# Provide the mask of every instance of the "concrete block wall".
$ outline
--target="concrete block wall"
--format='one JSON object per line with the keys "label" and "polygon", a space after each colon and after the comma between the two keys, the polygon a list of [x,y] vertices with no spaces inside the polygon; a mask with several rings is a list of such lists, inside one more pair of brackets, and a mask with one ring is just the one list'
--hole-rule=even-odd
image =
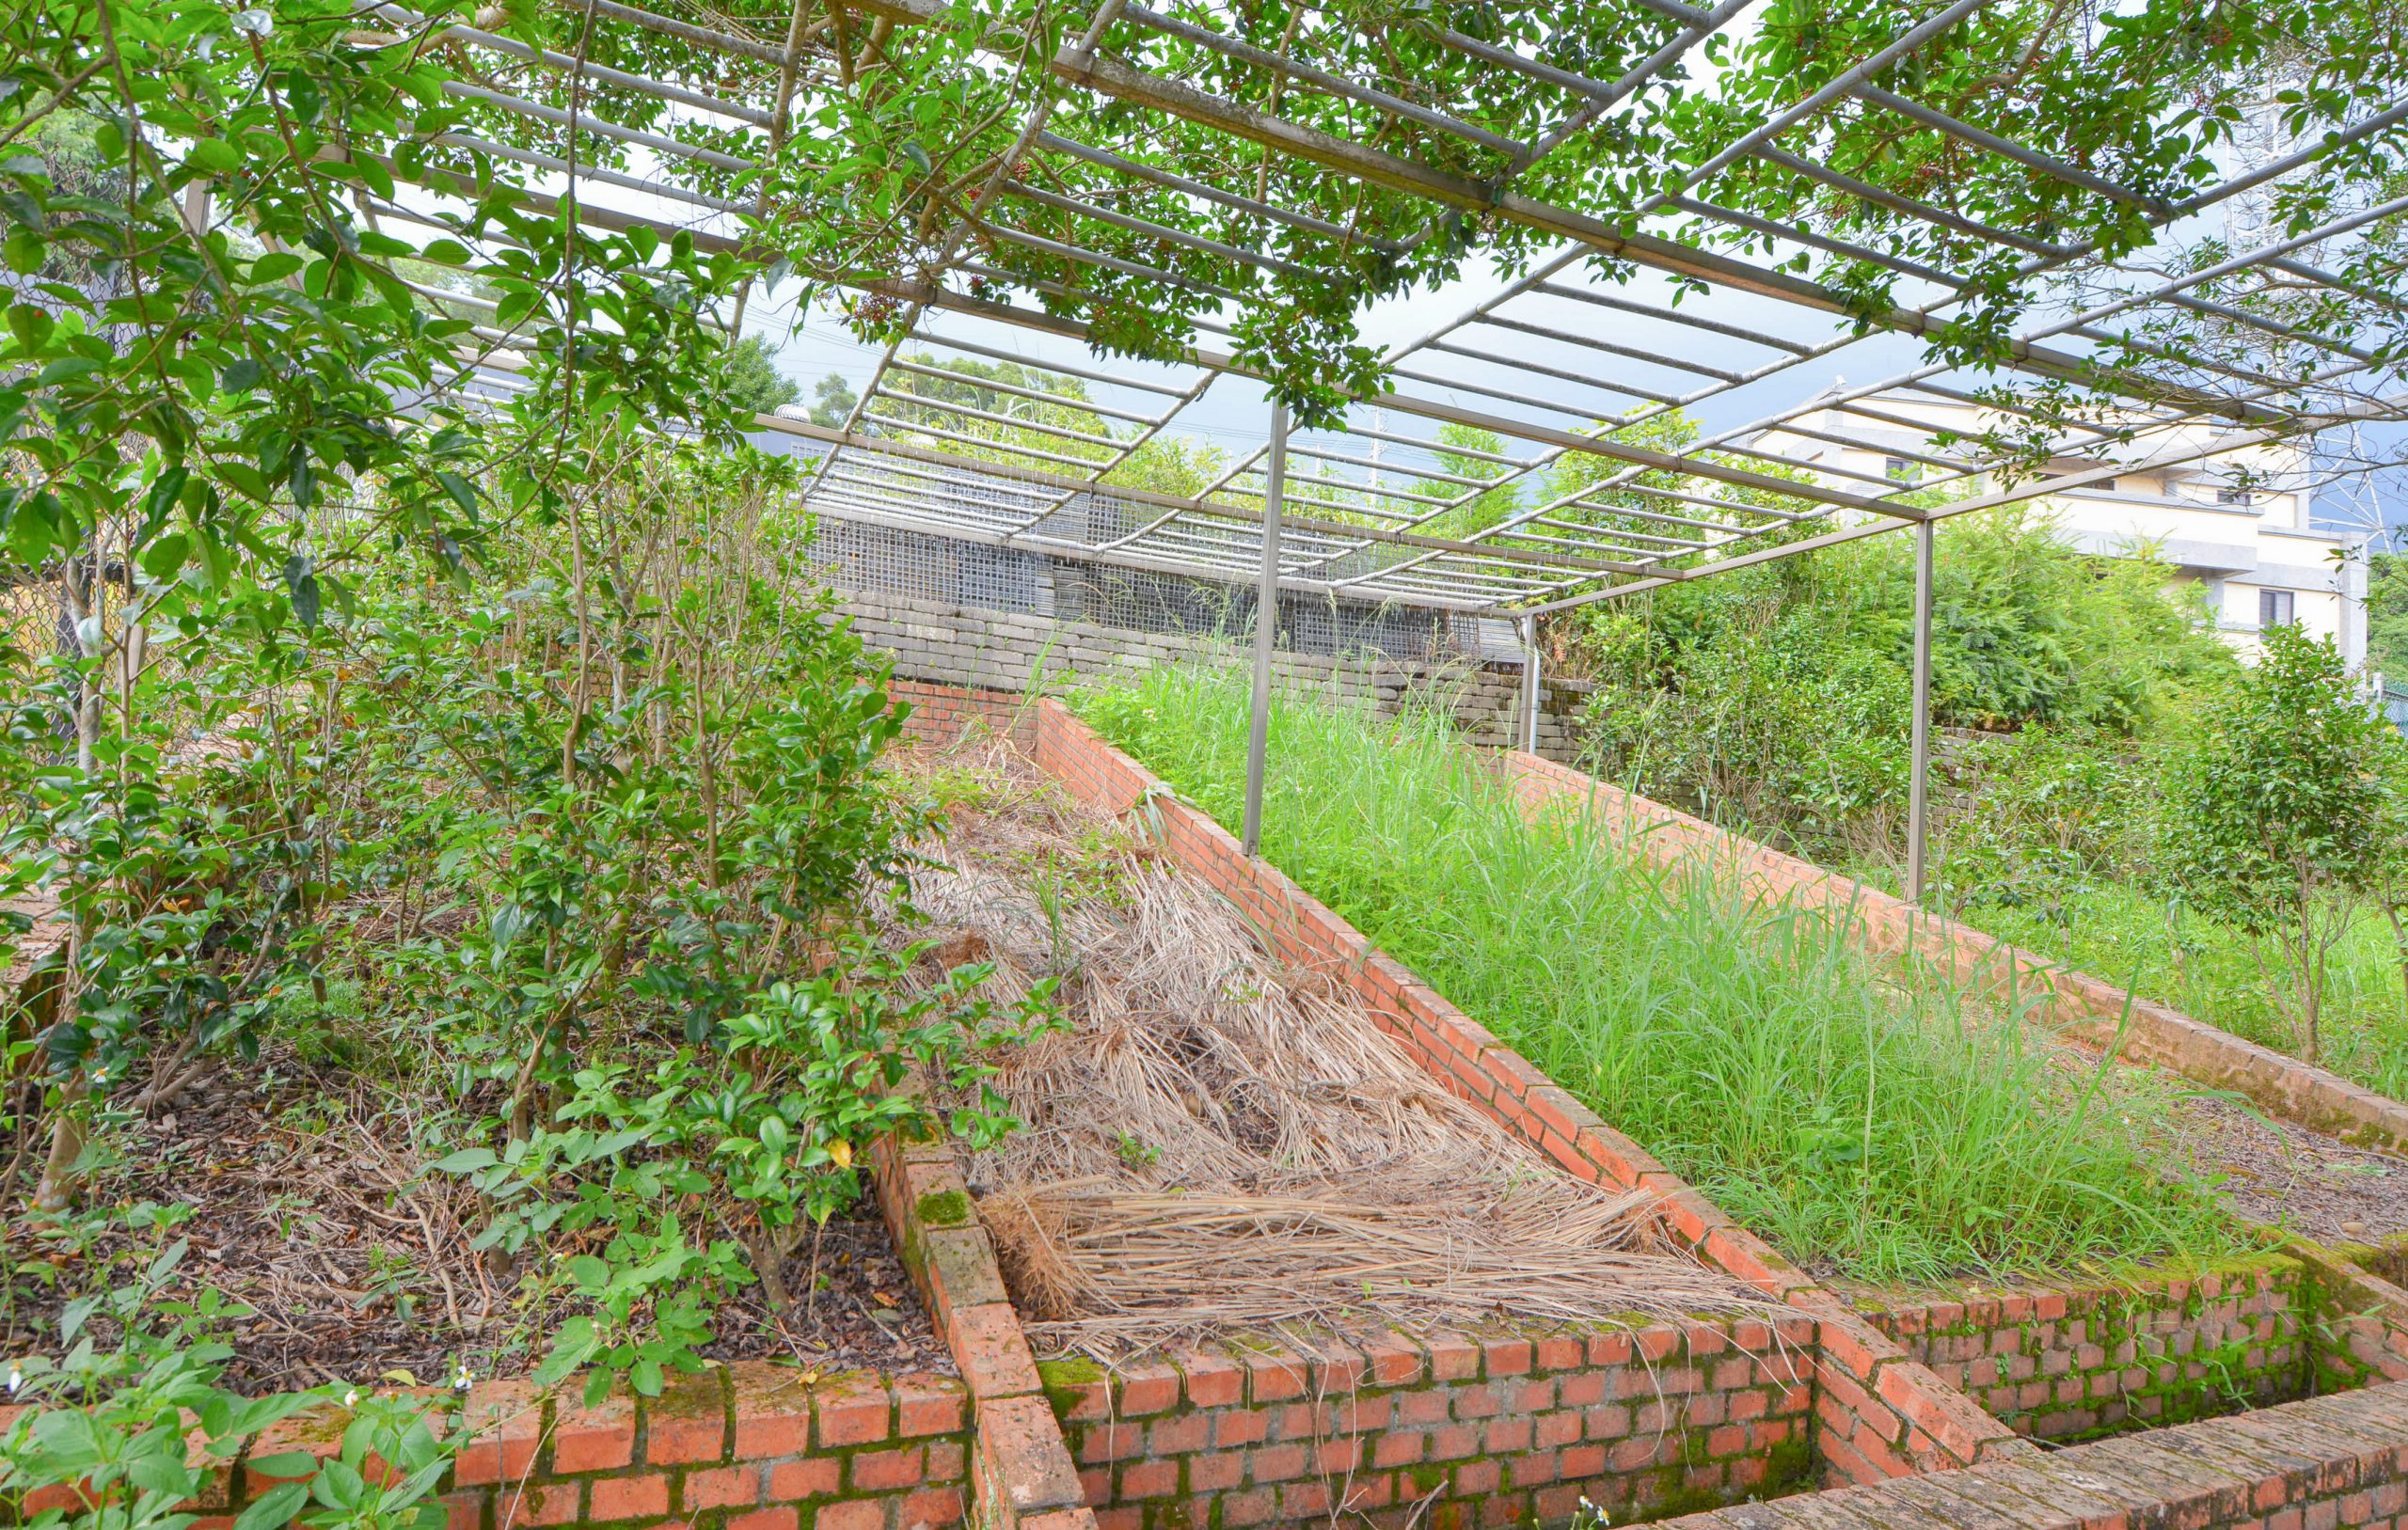
{"label": "concrete block wall", "polygon": [[1102,1530],[1197,1530],[1363,1518],[1384,1530],[1564,1523],[1586,1499],[1616,1520],[1794,1491],[1812,1481],[1810,1321],[1802,1316],[1775,1327],[1760,1321],[1655,1323],[1631,1328],[1483,1334],[1384,1333],[1350,1346],[1327,1341],[1307,1353],[1270,1345],[1187,1348],[1163,1360],[1108,1371],[1076,1359],[1040,1365]]}
{"label": "concrete block wall", "polygon": [[[868,645],[892,656],[897,677],[933,685],[1025,693],[1071,676],[1093,678],[1199,660],[1250,665],[1251,648],[1188,634],[1163,634],[880,594],[847,600],[839,608]],[[1519,668],[1453,662],[1412,663],[1369,654],[1336,658],[1281,651],[1274,659],[1277,673],[1291,684],[1369,700],[1388,714],[1413,697],[1440,699],[1476,742],[1499,748],[1516,741],[1522,680]],[[1538,753],[1570,761],[1579,751],[1579,718],[1590,686],[1543,681]]]}

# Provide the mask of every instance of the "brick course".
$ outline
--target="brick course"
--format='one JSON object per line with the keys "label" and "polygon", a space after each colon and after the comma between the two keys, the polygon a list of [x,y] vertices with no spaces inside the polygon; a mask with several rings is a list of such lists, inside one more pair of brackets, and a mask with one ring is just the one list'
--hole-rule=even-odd
{"label": "brick course", "polygon": [[1682,1530],[1881,1530],[1936,1526],[1988,1530],[2408,1530],[2408,1388],[2383,1386],[2082,1445],[1972,1469],[1697,1514],[1666,1522]]}
{"label": "brick course", "polygon": [[[2186,1422],[2408,1374],[2387,1347],[2383,1321],[2351,1301],[2335,1303],[2329,1318],[2324,1285],[2305,1260],[2275,1254],[2228,1269],[2111,1286],[2060,1289],[2027,1287],[1901,1305],[1868,1316],[1914,1357],[2020,1434],[2053,1442],[2078,1440],[2137,1425]],[[2371,1322],[2371,1345],[2366,1359],[2353,1351],[2358,1322]]]}
{"label": "brick course", "polygon": [[[620,1398],[591,1409],[516,1380],[479,1383],[443,1423],[472,1431],[456,1459],[443,1499],[450,1530],[511,1530],[515,1525],[709,1525],[734,1530],[941,1530],[963,1522],[970,1430],[960,1412],[902,1419],[905,1400],[961,1390],[961,1382],[929,1373],[889,1378],[851,1372],[809,1381],[794,1367],[740,1361],[676,1379],[658,1399]],[[213,1473],[215,1487],[194,1509],[209,1513],[194,1530],[223,1530],[249,1501],[275,1484],[248,1463],[296,1450],[325,1458],[337,1452],[347,1413],[328,1403],[273,1426]],[[829,1427],[861,1408],[869,1398],[890,1423],[879,1445],[847,1443]],[[779,1419],[776,1437],[756,1436],[750,1455],[738,1447],[747,1420]],[[0,1409],[0,1432],[25,1410]],[[452,1399],[436,1394],[428,1406],[449,1410]]]}
{"label": "brick course", "polygon": [[1530,1334],[1383,1334],[1351,1347],[1330,1342],[1309,1352],[1236,1344],[1181,1350],[1165,1360],[1108,1371],[1082,1360],[1040,1366],[1102,1530],[1179,1530],[1266,1516],[1288,1522],[1307,1498],[1388,1525],[1460,1530],[1477,1523],[1562,1522],[1585,1497],[1617,1518],[1793,1491],[1812,1480],[1811,1319],[1801,1316],[1777,1333],[1764,1322],[1687,1322]]}

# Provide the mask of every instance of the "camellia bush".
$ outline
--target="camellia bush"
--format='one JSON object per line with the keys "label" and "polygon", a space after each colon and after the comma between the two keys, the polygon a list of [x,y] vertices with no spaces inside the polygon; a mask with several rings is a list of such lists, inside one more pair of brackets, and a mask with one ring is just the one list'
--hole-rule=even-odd
{"label": "camellia bush", "polygon": [[[301,1406],[345,1410],[341,1449],[260,1501],[243,1526],[432,1523],[449,1437],[377,1385],[267,1386],[231,1336],[258,1315],[224,1296],[198,1297],[173,1166],[135,1161],[144,1127],[247,1071],[328,1060],[345,1080],[314,1102],[410,1195],[467,1208],[461,1274],[499,1284],[500,1312],[452,1333],[454,1386],[504,1365],[655,1394],[723,1333],[737,1303],[783,1327],[809,1311],[820,1230],[859,1199],[869,1143],[885,1131],[1007,1130],[990,1102],[938,1117],[902,1086],[914,1069],[973,1102],[989,1055],[1047,1019],[1042,992],[1000,1010],[911,940],[900,871],[931,815],[877,778],[905,711],[803,567],[791,470],[746,443],[752,399],[722,324],[761,263],[645,229],[611,229],[514,182],[512,163],[462,146],[451,56],[431,37],[467,12],[440,3],[401,36],[364,32],[354,7],[55,0],[0,17],[0,945],[39,932],[40,980],[10,995],[0,1203],[15,1248],[0,1319],[28,1350],[8,1386],[35,1408],[0,1438],[0,1497],[85,1481],[92,1491],[24,1522],[86,1526],[182,1522],[185,1418],[222,1453]],[[543,44],[550,23],[532,14],[484,21]]]}

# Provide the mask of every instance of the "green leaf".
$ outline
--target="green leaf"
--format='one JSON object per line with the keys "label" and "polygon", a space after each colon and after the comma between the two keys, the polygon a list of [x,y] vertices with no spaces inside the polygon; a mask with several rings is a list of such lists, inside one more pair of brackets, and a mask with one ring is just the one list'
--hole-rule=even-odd
{"label": "green leaf", "polygon": [[253,281],[261,285],[281,281],[302,269],[305,263],[302,257],[291,251],[274,251],[261,256],[251,264],[250,275]]}
{"label": "green leaf", "polygon": [[353,154],[349,165],[361,181],[379,197],[388,201],[395,196],[395,186],[391,174],[376,156],[362,152]]}
{"label": "green leaf", "polygon": [[0,255],[4,255],[8,268],[19,275],[33,275],[40,269],[47,256],[48,247],[44,240],[31,229],[18,228],[10,231],[4,242],[0,242]]}
{"label": "green leaf", "polygon": [[188,470],[180,465],[162,470],[145,497],[141,525],[136,538],[137,542],[147,542],[166,521],[189,477]]}
{"label": "green leaf", "polygon": [[243,356],[229,364],[220,374],[219,386],[222,391],[230,394],[246,393],[256,387],[262,377],[263,370],[260,362],[248,356]]}
{"label": "green leaf", "polygon": [[451,497],[472,520],[477,516],[478,497],[474,486],[459,474],[438,469],[434,476]]}
{"label": "green leaf", "polygon": [[10,305],[7,316],[8,327],[29,356],[41,351],[55,331],[55,323],[49,312],[34,304],[21,302]]}
{"label": "green leaf", "polygon": [[182,566],[190,553],[191,544],[189,537],[182,532],[173,532],[155,540],[142,554],[139,560],[144,570],[156,579],[164,581],[172,577]]}
{"label": "green leaf", "polygon": [[204,138],[196,143],[186,157],[186,164],[202,175],[220,176],[231,174],[241,169],[246,161],[239,146],[221,138]]}
{"label": "green leaf", "polygon": [[[291,595],[295,614],[305,629],[314,630],[318,623],[321,607],[320,590],[309,559],[303,555],[294,555],[287,560],[284,570],[284,578]],[[296,462],[296,477],[300,467]]]}
{"label": "green leaf", "polygon": [[272,1489],[246,1508],[233,1523],[231,1530],[267,1530],[288,1523],[309,1497],[309,1485],[302,1482],[288,1482]]}
{"label": "green leaf", "polygon": [[499,301],[494,319],[495,327],[507,331],[533,311],[538,301],[538,294],[531,290],[520,290],[507,294]]}
{"label": "green leaf", "polygon": [[432,1171],[448,1174],[465,1174],[494,1166],[500,1160],[492,1150],[483,1147],[471,1147],[459,1150],[436,1160],[428,1166]]}
{"label": "green leaf", "polygon": [[215,465],[219,478],[247,498],[263,504],[273,497],[273,492],[266,478],[254,466],[246,463],[228,461]]}

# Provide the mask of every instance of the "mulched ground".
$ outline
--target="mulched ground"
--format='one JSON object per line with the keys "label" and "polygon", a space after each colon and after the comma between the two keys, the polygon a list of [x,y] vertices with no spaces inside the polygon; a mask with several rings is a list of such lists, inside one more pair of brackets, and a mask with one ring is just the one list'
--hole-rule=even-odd
{"label": "mulched ground", "polygon": [[2283,1226],[2326,1243],[2365,1243],[2408,1232],[2408,1157],[2351,1146],[2327,1134],[2275,1120],[2222,1098],[2190,1096],[2177,1103],[2178,1129],[2199,1172],[2210,1177],[2222,1176],[2219,1194],[2237,1216],[2253,1222]]}
{"label": "mulched ground", "polygon": [[[525,1310],[513,1284],[467,1246],[477,1217],[469,1198],[450,1182],[419,1183],[416,1163],[392,1145],[407,1133],[375,1130],[376,1108],[355,1077],[273,1053],[258,1066],[221,1069],[117,1140],[123,1159],[93,1187],[115,1203],[190,1204],[197,1214],[176,1231],[191,1243],[178,1295],[214,1287],[255,1310],[226,1336],[238,1351],[225,1384],[252,1393],[378,1379],[399,1370],[431,1383],[465,1362],[479,1378],[530,1370],[572,1304],[558,1302],[542,1314]],[[831,1222],[819,1240],[816,1292],[809,1240],[786,1266],[788,1290],[812,1293],[805,1312],[781,1321],[746,1299],[722,1309],[707,1358],[786,1358],[826,1369],[954,1370],[920,1305],[873,1204],[866,1202]],[[136,1252],[131,1236],[113,1233],[87,1250],[21,1224],[3,1230],[11,1282],[0,1345],[8,1354],[55,1353],[60,1297],[90,1286],[89,1270]]]}

